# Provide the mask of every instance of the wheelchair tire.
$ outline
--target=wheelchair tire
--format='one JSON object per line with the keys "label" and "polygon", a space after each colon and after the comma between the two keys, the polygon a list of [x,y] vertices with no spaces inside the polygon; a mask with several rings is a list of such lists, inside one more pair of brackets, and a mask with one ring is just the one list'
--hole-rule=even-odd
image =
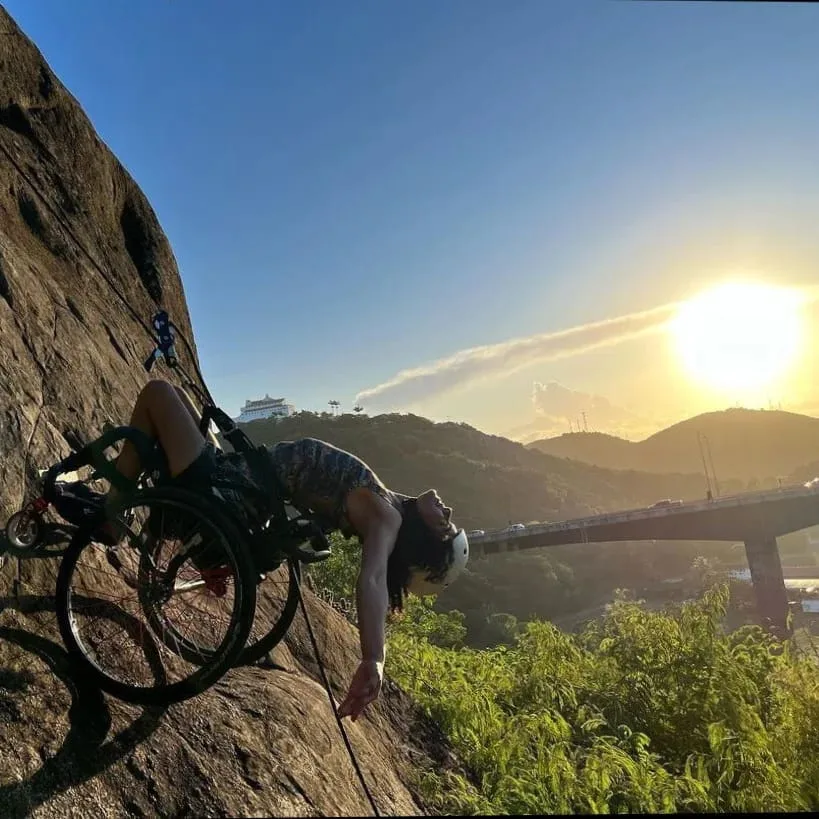
{"label": "wheelchair tire", "polygon": [[[298,607],[299,597],[300,564],[295,559],[286,560],[288,583],[286,595],[281,613],[271,618],[273,622],[263,636],[253,642],[248,641],[234,664],[238,666],[252,665],[270,652],[285,636],[295,616]],[[265,584],[263,580],[259,585],[257,592],[257,604],[253,631],[267,628],[269,624],[261,622],[266,615]]]}
{"label": "wheelchair tire", "polygon": [[[91,526],[84,526],[74,535],[61,563],[57,579],[56,600],[57,617],[62,638],[75,667],[104,690],[123,701],[148,705],[165,705],[181,701],[200,694],[222,677],[231,667],[243,649],[252,625],[255,609],[257,576],[252,558],[234,524],[216,506],[200,496],[178,488],[165,487],[142,489],[123,497],[111,511],[119,517],[139,506],[164,506],[176,510],[176,514],[190,515],[216,534],[229,562],[234,578],[233,608],[225,636],[212,652],[185,678],[176,682],[168,682],[165,676],[151,685],[137,684],[119,678],[100,666],[93,656],[95,652],[81,641],[72,603],[74,597],[71,586],[79,558],[88,550],[95,549]],[[156,624],[149,621],[149,628],[139,627],[139,636],[142,641],[148,640],[146,659],[155,675],[152,664],[167,650],[184,660],[184,656],[154,631]],[[136,628],[133,613],[117,613],[116,618],[127,621],[125,630]],[[132,548],[139,550],[139,567],[147,558],[144,542]],[[137,590],[144,614],[144,596],[142,590]],[[105,562],[101,551],[97,565]],[[92,564],[97,556],[91,553],[89,557]],[[88,598],[93,604],[98,598]],[[145,578],[140,570],[140,581]]]}
{"label": "wheelchair tire", "polygon": [[10,517],[5,528],[5,536],[7,551],[14,555],[25,555],[36,549],[41,540],[43,532],[42,518],[38,513],[21,510]]}

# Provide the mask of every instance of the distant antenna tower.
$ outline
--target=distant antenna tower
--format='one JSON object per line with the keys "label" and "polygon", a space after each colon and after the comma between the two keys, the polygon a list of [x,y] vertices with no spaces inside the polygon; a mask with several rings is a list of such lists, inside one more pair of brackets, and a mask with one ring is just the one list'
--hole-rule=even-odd
{"label": "distant antenna tower", "polygon": [[720,495],[720,489],[713,462],[709,439],[705,436],[703,436],[705,443],[707,452],[715,487],[717,497],[721,496]]}
{"label": "distant antenna tower", "polygon": [[586,413],[585,411],[582,412],[583,424],[584,432],[588,432]]}
{"label": "distant antenna tower", "polygon": [[707,493],[709,498],[713,497],[710,479],[701,440],[701,434],[698,430],[697,435],[698,444],[704,471],[706,481]]}
{"label": "distant antenna tower", "polygon": [[570,434],[571,433],[575,432],[574,431],[571,419],[569,419]]}

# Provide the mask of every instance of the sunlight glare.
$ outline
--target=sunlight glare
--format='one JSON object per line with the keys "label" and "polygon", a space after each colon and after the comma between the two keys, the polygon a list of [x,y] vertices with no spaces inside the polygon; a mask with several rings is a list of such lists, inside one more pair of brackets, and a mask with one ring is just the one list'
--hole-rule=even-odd
{"label": "sunlight glare", "polygon": [[743,281],[731,281],[712,288],[681,304],[669,327],[681,362],[691,377],[702,385],[734,397],[766,389],[782,378],[798,357],[803,341],[803,325],[801,308],[804,298],[799,290]]}

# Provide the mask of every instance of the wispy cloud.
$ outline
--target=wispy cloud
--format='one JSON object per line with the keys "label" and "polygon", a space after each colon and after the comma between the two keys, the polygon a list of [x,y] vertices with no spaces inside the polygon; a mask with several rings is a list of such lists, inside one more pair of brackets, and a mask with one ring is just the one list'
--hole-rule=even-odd
{"label": "wispy cloud", "polygon": [[672,303],[645,311],[587,324],[557,332],[547,333],[467,349],[427,365],[402,371],[386,382],[359,392],[355,401],[372,409],[403,408],[430,398],[484,381],[508,375],[531,364],[568,357],[598,348],[611,346],[661,329],[678,306]]}

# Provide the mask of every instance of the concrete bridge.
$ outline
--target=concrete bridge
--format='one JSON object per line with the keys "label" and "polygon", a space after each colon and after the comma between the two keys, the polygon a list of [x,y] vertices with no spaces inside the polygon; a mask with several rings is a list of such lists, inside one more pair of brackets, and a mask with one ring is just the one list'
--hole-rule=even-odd
{"label": "concrete bridge", "polygon": [[787,579],[819,579],[819,565],[814,565],[812,566],[787,566],[783,567],[783,576]]}
{"label": "concrete bridge", "polygon": [[786,629],[788,601],[776,537],[819,524],[819,480],[810,483],[680,504],[628,510],[556,522],[531,525],[518,531],[500,530],[470,537],[470,552],[475,556],[578,543],[648,540],[690,540],[743,541],[753,584],[755,588],[759,613],[763,623],[783,633]]}
{"label": "concrete bridge", "polygon": [[[783,577],[786,579],[817,579],[819,582],[819,565],[792,566],[783,566]],[[750,573],[747,569],[741,570],[735,569],[729,572],[739,579],[751,580]]]}

